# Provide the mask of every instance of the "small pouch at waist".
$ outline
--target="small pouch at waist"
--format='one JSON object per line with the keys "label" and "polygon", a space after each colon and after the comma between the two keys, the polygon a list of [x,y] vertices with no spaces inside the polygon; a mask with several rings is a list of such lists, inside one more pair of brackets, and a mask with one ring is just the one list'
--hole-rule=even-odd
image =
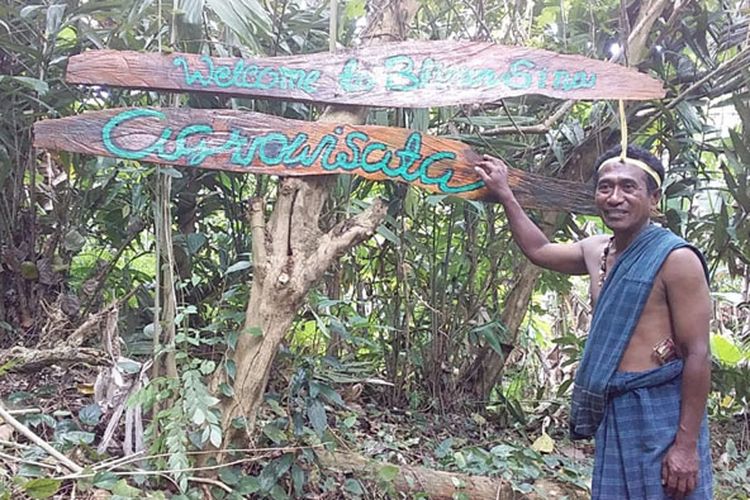
{"label": "small pouch at waist", "polygon": [[663,365],[679,357],[673,340],[671,337],[665,339],[657,344],[652,351],[652,357],[659,365]]}

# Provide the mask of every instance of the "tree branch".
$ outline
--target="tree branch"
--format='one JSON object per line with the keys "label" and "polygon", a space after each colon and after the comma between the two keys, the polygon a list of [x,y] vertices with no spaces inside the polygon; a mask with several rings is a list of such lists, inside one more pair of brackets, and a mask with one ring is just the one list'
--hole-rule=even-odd
{"label": "tree branch", "polygon": [[79,347],[72,347],[64,344],[56,348],[39,350],[17,346],[10,349],[0,351],[0,365],[9,364],[8,372],[30,372],[51,364],[81,362],[92,365],[106,365],[110,357],[98,349]]}
{"label": "tree branch", "polygon": [[250,198],[248,210],[251,229],[252,245],[253,267],[253,279],[258,279],[263,280],[267,272],[267,258],[265,224],[264,209],[264,199],[261,197]]}
{"label": "tree branch", "polygon": [[510,126],[498,127],[482,132],[482,135],[488,135],[490,136],[516,133],[521,134],[544,134],[570,111],[576,101],[570,100],[564,102],[557,110],[540,124],[525,126]]}
{"label": "tree branch", "polygon": [[305,270],[306,281],[316,280],[324,270],[328,268],[334,260],[341,256],[352,247],[372,236],[385,217],[387,210],[387,206],[383,200],[377,199],[369,208],[354,217],[350,218],[339,223],[323,236],[316,252],[309,257]]}
{"label": "tree branch", "polygon": [[51,456],[70,470],[76,473],[81,473],[83,468],[61,453],[45,441],[35,434],[28,428],[9,414],[2,404],[0,404],[0,418],[26,437],[33,443],[41,448]]}

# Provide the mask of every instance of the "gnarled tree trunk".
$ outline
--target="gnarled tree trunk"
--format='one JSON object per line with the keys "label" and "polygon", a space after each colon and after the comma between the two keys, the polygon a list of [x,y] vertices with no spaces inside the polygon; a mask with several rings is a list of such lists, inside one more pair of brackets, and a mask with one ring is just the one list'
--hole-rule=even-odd
{"label": "gnarled tree trunk", "polygon": [[[233,397],[222,401],[222,420],[226,444],[237,434],[231,422],[238,417],[245,417],[247,438],[252,438],[257,411],[262,402],[272,362],[279,346],[291,325],[309,290],[323,275],[332,263],[352,247],[370,237],[385,218],[386,205],[379,201],[357,216],[339,223],[325,234],[319,228],[321,214],[333,177],[318,178],[286,178],[281,183],[278,198],[267,224],[264,216],[264,200],[252,199],[250,209],[253,246],[253,281],[246,313],[244,330],[238,341],[233,357],[236,367]],[[372,42],[384,38],[388,41],[402,38],[405,30],[416,10],[416,2],[409,0],[392,1],[384,0],[372,0],[369,6],[370,23],[364,36]],[[362,124],[367,116],[364,108],[328,108],[319,120],[347,124]]]}

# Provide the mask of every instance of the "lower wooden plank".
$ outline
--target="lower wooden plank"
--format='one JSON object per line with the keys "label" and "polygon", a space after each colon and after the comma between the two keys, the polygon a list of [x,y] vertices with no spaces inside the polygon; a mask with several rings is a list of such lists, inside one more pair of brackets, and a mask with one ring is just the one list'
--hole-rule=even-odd
{"label": "lower wooden plank", "polygon": [[[494,201],[473,168],[480,156],[464,143],[405,129],[374,126],[354,126],[290,120],[263,114],[228,110],[136,108],[120,108],[86,113],[65,118],[40,121],[34,126],[34,143],[37,147],[155,163],[244,173],[301,176],[339,174],[353,174],[374,180],[390,180],[409,183],[434,193],[452,195],[475,200]],[[509,175],[511,187],[524,207],[594,214],[591,190],[582,184],[539,176],[512,168]]]}

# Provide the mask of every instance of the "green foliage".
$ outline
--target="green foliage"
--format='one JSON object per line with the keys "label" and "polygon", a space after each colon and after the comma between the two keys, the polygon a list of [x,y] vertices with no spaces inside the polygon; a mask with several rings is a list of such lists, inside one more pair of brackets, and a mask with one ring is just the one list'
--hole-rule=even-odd
{"label": "green foliage", "polygon": [[52,497],[59,489],[62,481],[46,478],[39,478],[37,479],[32,479],[24,483],[22,487],[25,494],[34,499],[44,499]]}
{"label": "green foliage", "polygon": [[541,477],[553,478],[564,484],[571,484],[587,492],[590,479],[590,461],[575,460],[562,455],[540,453],[529,447],[503,443],[487,449],[477,446],[469,446],[458,449],[454,449],[452,440],[443,440],[435,450],[435,456],[443,465],[467,474],[474,475],[500,477],[510,482],[515,490],[522,493],[529,493],[535,490],[532,482]]}
{"label": "green foliage", "polygon": [[[265,196],[271,209],[277,181],[264,177],[168,168],[60,152],[47,157],[30,146],[33,121],[117,106],[167,105],[157,93],[77,88],[62,83],[63,72],[69,56],[93,48],[187,51],[229,56],[301,54],[328,49],[328,2],[179,1],[172,4],[141,0],[44,4],[5,0],[0,6],[0,191],[0,349],[22,340],[33,348],[46,332],[46,304],[69,304],[63,322],[71,331],[105,303],[135,291],[121,310],[119,327],[126,354],[137,359],[175,357],[177,378],[158,377],[129,401],[155,413],[146,432],[152,454],[169,454],[148,461],[149,467],[171,471],[184,499],[196,494],[188,480],[194,452],[221,445],[219,397],[233,397],[236,367],[228,357],[244,336],[263,336],[259,327],[243,328],[249,284],[255,273],[244,200],[252,196]],[[332,190],[323,224],[331,226],[363,211],[375,195],[389,200],[388,217],[374,238],[350,251],[312,292],[282,350],[260,427],[264,444],[279,446],[328,444],[337,432],[353,439],[368,417],[347,409],[339,391],[361,383],[372,405],[431,412],[471,411],[494,426],[526,430],[564,422],[568,394],[587,328],[587,289],[579,280],[544,272],[526,304],[508,303],[529,271],[509,235],[506,218],[496,206],[431,195],[404,186],[341,176]],[[741,43],[746,15],[728,4],[692,1],[675,24],[660,18],[648,40],[652,50],[638,68],[664,80],[669,96],[664,102],[633,103],[629,116],[631,138],[669,158],[670,167],[661,208],[668,226],[698,245],[707,255],[717,307],[711,414],[722,423],[746,414],[749,397],[747,283],[750,264],[750,116]],[[604,102],[580,102],[544,134],[490,133],[490,129],[540,124],[560,107],[558,102],[530,96],[482,106],[423,110],[372,110],[368,122],[410,128],[461,139],[479,150],[504,157],[517,168],[555,176],[587,150],[589,143],[616,143],[613,106]],[[457,2],[423,0],[414,26],[417,38],[493,40],[606,59],[621,36],[618,2]],[[512,444],[455,448],[447,439],[434,451],[440,465],[456,470],[509,477],[521,491],[542,475],[579,485],[585,484],[585,465]],[[239,494],[281,498],[315,488],[361,496],[369,489],[355,478],[311,480],[313,456],[283,452],[244,469],[222,469],[219,476]],[[171,177],[175,278],[174,342],[154,345],[156,293],[155,220],[159,175]],[[98,406],[89,404],[70,415],[28,414],[23,421],[61,449],[91,456],[105,419]],[[310,104],[193,95],[175,98],[170,105],[245,109],[308,120],[318,113]],[[746,489],[747,443],[728,440],[718,483],[730,494]],[[562,213],[556,222],[556,241],[573,241],[604,228],[591,218]],[[360,37],[365,1],[350,1],[340,8],[339,42],[346,45]],[[53,494],[60,488],[38,466],[24,465],[18,472],[29,495]],[[138,490],[111,474],[97,472],[92,484],[122,497],[138,496]],[[510,328],[502,319],[512,305],[527,313],[519,329]],[[500,375],[488,383],[480,374],[497,361]],[[386,491],[394,470],[385,467],[380,478]],[[26,460],[44,459],[38,450],[29,450]],[[26,396],[16,392],[5,399],[19,403]],[[15,366],[11,360],[0,367],[3,376]],[[690,86],[714,72],[704,85]],[[404,445],[391,435],[390,447]]]}
{"label": "green foliage", "polygon": [[734,440],[730,438],[726,442],[723,452],[720,456],[718,461],[715,465],[717,478],[716,482],[715,495],[718,498],[725,498],[729,500],[735,500],[746,499],[750,494],[750,484],[747,480],[750,474],[750,453],[747,449],[743,452],[738,451],[737,447]]}

